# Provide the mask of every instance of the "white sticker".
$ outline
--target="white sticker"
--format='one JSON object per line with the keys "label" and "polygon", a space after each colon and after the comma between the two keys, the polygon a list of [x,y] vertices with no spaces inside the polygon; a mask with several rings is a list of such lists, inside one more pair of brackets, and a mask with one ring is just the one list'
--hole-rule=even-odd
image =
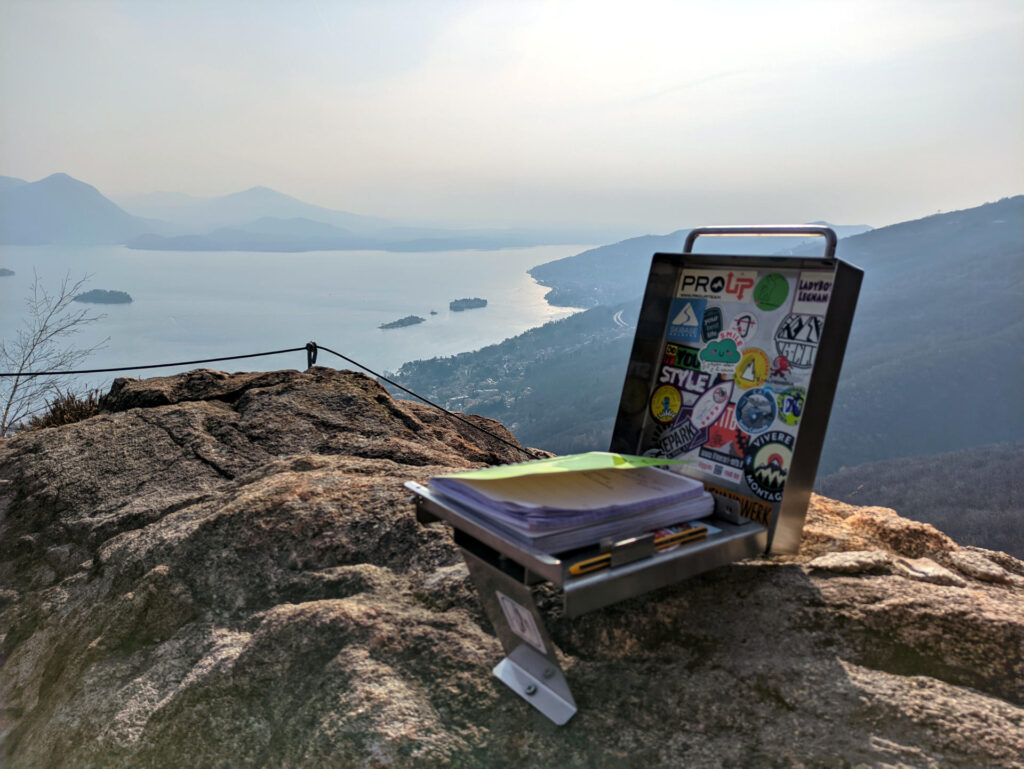
{"label": "white sticker", "polygon": [[693,269],[682,272],[678,297],[691,297],[713,301],[749,301],[757,278],[757,272],[721,269]]}
{"label": "white sticker", "polygon": [[801,314],[824,315],[827,309],[833,282],[833,274],[825,272],[818,271],[814,272],[801,272],[797,281],[791,312]]}
{"label": "white sticker", "polygon": [[530,611],[500,591],[495,591],[509,627],[513,633],[525,641],[541,653],[546,655],[546,649],[535,621]]}

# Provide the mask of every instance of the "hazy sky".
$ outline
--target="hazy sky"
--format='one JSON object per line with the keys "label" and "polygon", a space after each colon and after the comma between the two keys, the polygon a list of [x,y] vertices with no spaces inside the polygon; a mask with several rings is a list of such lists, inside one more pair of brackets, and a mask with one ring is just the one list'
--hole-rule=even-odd
{"label": "hazy sky", "polygon": [[494,224],[540,222],[624,225],[649,233],[698,224],[813,220],[880,225],[1024,192],[1024,2],[923,0],[652,2],[339,2],[3,0],[0,4],[0,173],[32,180],[62,170],[113,195],[166,190],[215,196],[262,184],[321,205],[383,216]]}

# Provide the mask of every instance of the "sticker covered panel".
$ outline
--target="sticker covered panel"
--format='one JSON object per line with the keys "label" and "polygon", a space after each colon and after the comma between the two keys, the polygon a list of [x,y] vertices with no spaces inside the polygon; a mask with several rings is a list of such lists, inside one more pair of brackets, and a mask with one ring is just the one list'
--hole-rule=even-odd
{"label": "sticker covered panel", "polygon": [[685,472],[720,490],[750,501],[747,507],[765,517],[764,507],[776,508],[782,498],[834,282],[834,270],[682,266],[666,323],[659,369],[649,393],[647,419],[641,437],[640,453],[691,460]]}

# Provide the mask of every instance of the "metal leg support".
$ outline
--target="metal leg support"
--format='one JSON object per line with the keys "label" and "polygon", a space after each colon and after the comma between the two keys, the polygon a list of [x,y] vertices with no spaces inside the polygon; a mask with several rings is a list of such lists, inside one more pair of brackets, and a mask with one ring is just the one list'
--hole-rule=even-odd
{"label": "metal leg support", "polygon": [[462,553],[486,613],[494,626],[507,656],[492,670],[495,676],[557,725],[565,724],[576,712],[577,708],[557,659],[554,647],[547,633],[528,586],[480,557],[462,548]]}

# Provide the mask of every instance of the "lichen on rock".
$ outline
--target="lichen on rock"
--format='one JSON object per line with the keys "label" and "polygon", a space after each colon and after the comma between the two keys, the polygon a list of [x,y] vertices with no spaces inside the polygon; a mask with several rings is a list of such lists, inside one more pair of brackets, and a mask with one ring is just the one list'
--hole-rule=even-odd
{"label": "lichen on rock", "polygon": [[[556,728],[489,675],[501,652],[446,528],[417,524],[403,482],[470,467],[525,459],[518,451],[423,405],[392,399],[376,382],[360,374],[317,369],[232,375],[206,370],[147,380],[119,379],[103,401],[103,414],[81,422],[0,440],[0,765],[15,767],[480,767],[1018,766],[1024,751],[1024,564],[1007,555],[959,547],[941,532],[880,508],[858,508],[813,496],[800,553],[744,561],[571,621],[542,600],[580,711],[566,727]],[[499,423],[470,415],[472,421],[512,441]]]}

